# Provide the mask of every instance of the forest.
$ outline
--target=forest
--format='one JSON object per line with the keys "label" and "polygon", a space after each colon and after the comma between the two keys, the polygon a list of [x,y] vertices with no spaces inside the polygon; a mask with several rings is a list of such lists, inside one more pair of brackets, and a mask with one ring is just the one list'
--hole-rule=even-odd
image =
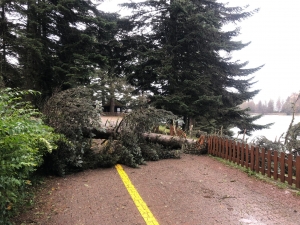
{"label": "forest", "polygon": [[288,115],[292,114],[293,113],[292,104],[296,102],[295,107],[295,113],[300,113],[300,102],[296,100],[298,96],[298,93],[293,93],[285,100],[284,100],[280,98],[277,99],[276,102],[272,99],[269,100],[264,102],[260,101],[257,103],[251,100],[243,103],[239,106],[243,109],[250,108],[250,113],[268,114],[269,113],[284,113]]}
{"label": "forest", "polygon": [[[158,123],[183,118],[185,130],[194,125],[207,134],[219,132],[231,136],[231,127],[236,127],[248,136],[252,131],[270,127],[254,123],[261,115],[251,116],[248,108],[239,107],[244,102],[248,102],[260,91],[251,89],[255,73],[263,67],[263,63],[254,68],[248,68],[248,62],[233,61],[231,55],[235,51],[239,51],[251,44],[236,40],[240,33],[239,22],[256,14],[259,9],[249,11],[247,6],[230,7],[226,4],[211,0],[147,0],[135,3],[129,1],[120,6],[133,11],[128,17],[122,17],[116,13],[106,13],[97,5],[103,1],[77,0],[1,0],[0,6],[0,112],[2,120],[0,126],[0,224],[6,224],[17,205],[29,199],[26,194],[32,183],[32,176],[37,171],[47,174],[63,175],[88,168],[107,167],[120,163],[135,167],[149,160],[177,157],[177,152],[156,143],[146,142],[142,135]],[[112,103],[116,100],[134,110],[107,141],[102,153],[91,152],[91,139],[98,133],[105,133],[100,117],[103,105],[107,102]],[[234,24],[235,28],[225,31],[221,28],[228,24]]]}
{"label": "forest", "polygon": [[247,68],[247,62],[232,61],[230,53],[241,50],[249,44],[233,40],[240,32],[239,27],[229,31],[222,31],[223,25],[237,23],[255,14],[259,10],[247,11],[247,7],[228,7],[224,4],[209,0],[205,1],[146,1],[139,3],[127,3],[122,6],[133,10],[132,15],[124,18],[117,14],[105,13],[91,1],[71,0],[47,1],[7,1],[1,2],[1,47],[0,51],[1,63],[1,86],[41,92],[40,96],[31,100],[35,106],[42,110],[46,102],[52,95],[61,91],[80,86],[92,88],[101,105],[117,96],[128,103],[134,94],[134,99],[146,98],[146,102],[155,107],[171,111],[175,114],[184,117],[187,127],[195,120],[204,131],[211,132],[222,127],[225,133],[230,134],[228,127],[236,126],[243,130],[261,129],[266,127],[254,124],[255,119],[248,116],[247,111],[238,107],[241,103],[254,97],[259,90],[250,91],[254,74],[264,65],[253,68]]}

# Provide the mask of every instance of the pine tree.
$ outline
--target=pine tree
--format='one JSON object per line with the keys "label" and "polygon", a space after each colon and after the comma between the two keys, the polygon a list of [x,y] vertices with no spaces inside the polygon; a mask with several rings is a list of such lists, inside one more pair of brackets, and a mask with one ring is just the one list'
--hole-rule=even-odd
{"label": "pine tree", "polygon": [[279,96],[276,102],[276,110],[277,112],[281,112],[282,108],[282,101]]}
{"label": "pine tree", "polygon": [[[92,73],[96,68],[102,68],[106,66],[107,62],[107,58],[106,53],[111,40],[116,38],[110,34],[116,25],[115,15],[99,11],[96,6],[92,1],[71,0],[28,0],[24,1],[18,0],[14,1],[6,0],[1,2],[1,19],[0,23],[1,29],[1,47],[0,51],[1,63],[1,75],[6,86],[17,87],[25,89],[33,89],[42,92],[43,99],[51,96],[52,92],[56,90],[65,89],[79,85],[85,85],[89,84]],[[14,60],[8,60],[14,57]]]}
{"label": "pine tree", "polygon": [[51,67],[53,74],[51,78],[52,83],[51,87],[59,87],[65,89],[79,85],[84,85],[89,84],[94,69],[105,66],[107,59],[102,53],[102,43],[107,41],[107,35],[102,35],[110,32],[114,24],[106,20],[107,14],[97,10],[96,5],[90,1],[72,0],[73,1],[61,0],[57,1],[51,0],[51,4],[56,8],[55,13],[52,12],[49,16],[52,17],[52,21],[55,23],[52,30],[51,23],[46,24],[48,25],[53,37],[51,41],[53,52],[53,54],[46,54],[51,56],[53,63]]}
{"label": "pine tree", "polygon": [[[126,78],[124,77],[117,77],[114,73],[111,77],[107,71],[99,70],[97,70],[95,74],[96,78],[92,80],[90,87],[95,91],[94,97],[99,101],[100,101],[102,106],[109,102],[110,101],[115,99],[125,105],[130,103],[132,100],[132,95],[133,87],[127,83]],[[111,105],[112,111],[110,112],[114,112],[114,107],[112,103]]]}
{"label": "pine tree", "polygon": [[271,99],[270,99],[267,106],[267,113],[273,113],[274,111],[274,101]]}
{"label": "pine tree", "polygon": [[[92,82],[92,86],[98,95],[97,97],[101,96],[102,105],[110,101],[111,111],[112,113],[114,110],[114,100],[116,99],[121,102],[125,103],[131,100],[132,87],[126,82],[126,78],[124,76],[125,70],[128,70],[128,63],[132,56],[128,53],[132,47],[130,43],[130,37],[128,36],[128,32],[131,27],[128,19],[120,18],[119,14],[106,14],[108,15],[104,18],[108,21],[113,25],[110,30],[110,32],[107,32],[98,37],[102,38],[104,34],[107,40],[105,44],[101,44],[101,52],[106,58],[106,66],[102,68],[95,71]],[[104,41],[98,40],[99,44]]]}
{"label": "pine tree", "polygon": [[13,4],[11,0],[2,0],[0,3],[0,87],[5,86],[16,86],[20,84],[19,79],[19,70],[16,64],[11,60],[16,58],[17,38],[16,32],[17,24],[13,23],[7,16],[7,14],[13,14],[15,9]]}
{"label": "pine tree", "polygon": [[139,61],[132,64],[134,73],[128,74],[128,80],[141,91],[152,91],[151,103],[157,107],[169,110],[178,115],[190,119],[195,118],[202,130],[210,132],[222,128],[225,133],[230,134],[229,127],[237,126],[242,132],[246,129],[248,134],[253,130],[265,128],[266,127],[252,123],[259,117],[251,118],[248,114],[248,109],[243,110],[238,107],[241,103],[252,98],[257,94],[258,90],[250,91],[253,77],[248,77],[259,70],[262,66],[256,68],[246,69],[247,62],[232,62],[230,57],[222,56],[221,51],[229,53],[240,50],[248,45],[231,39],[239,35],[239,28],[232,31],[222,31],[222,25],[229,23],[234,23],[250,16],[257,11],[249,12],[240,7],[230,7],[212,0],[195,0],[189,1],[185,0],[177,1],[145,1],[141,3],[129,3],[123,5],[137,10],[131,18],[135,26],[136,42],[139,46],[134,52]]}

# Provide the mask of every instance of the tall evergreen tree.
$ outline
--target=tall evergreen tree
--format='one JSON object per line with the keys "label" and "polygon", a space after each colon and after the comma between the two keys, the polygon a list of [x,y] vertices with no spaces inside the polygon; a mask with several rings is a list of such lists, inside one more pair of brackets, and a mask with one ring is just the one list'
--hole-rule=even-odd
{"label": "tall evergreen tree", "polygon": [[231,58],[222,56],[221,51],[229,53],[240,50],[248,45],[231,39],[239,35],[239,28],[232,31],[221,31],[224,24],[240,21],[252,15],[257,10],[249,12],[240,7],[227,7],[224,3],[219,3],[214,0],[164,0],[158,1],[149,0],[139,3],[128,3],[123,5],[136,10],[131,19],[135,26],[134,31],[136,40],[139,46],[134,52],[139,60],[132,64],[132,70],[127,79],[141,91],[152,91],[151,103],[160,108],[164,108],[187,118],[196,118],[202,129],[209,132],[223,127],[225,133],[230,134],[229,127],[237,126],[242,131],[246,130],[247,134],[254,130],[266,127],[252,123],[259,117],[252,118],[247,114],[248,109],[243,110],[238,107],[241,103],[254,97],[259,91],[250,91],[253,77],[248,77],[261,68],[244,69],[248,63],[232,62]]}
{"label": "tall evergreen tree", "polygon": [[101,53],[106,57],[107,61],[106,66],[98,70],[94,73],[93,88],[98,90],[98,95],[101,91],[100,97],[101,95],[102,105],[103,105],[109,101],[111,102],[111,111],[114,112],[114,101],[115,99],[128,101],[131,97],[130,93],[132,88],[126,81],[124,74],[131,57],[133,57],[128,53],[132,47],[130,41],[130,37],[128,33],[130,31],[131,27],[128,19],[120,18],[119,14],[107,14],[106,20],[114,24],[110,32],[105,33],[107,40],[105,44],[102,44],[103,41],[99,40],[102,49]]}
{"label": "tall evergreen tree", "polygon": [[271,98],[268,102],[267,107],[267,113],[273,113],[274,111],[274,102]]}
{"label": "tall evergreen tree", "polygon": [[276,102],[276,110],[277,112],[281,112],[282,108],[282,104],[283,104],[280,97],[279,96]]}
{"label": "tall evergreen tree", "polygon": [[19,79],[19,69],[17,65],[13,60],[17,57],[16,49],[18,45],[16,28],[17,30],[17,24],[8,18],[8,14],[15,16],[14,11],[15,13],[15,5],[12,0],[2,0],[0,3],[0,87],[6,85],[11,86],[15,86],[20,84]]}
{"label": "tall evergreen tree", "polygon": [[[1,76],[6,86],[17,87],[37,90],[42,92],[44,97],[50,96],[53,91],[57,89],[65,89],[79,85],[84,85],[89,84],[92,73],[96,68],[102,68],[106,66],[108,62],[107,50],[111,44],[111,39],[115,40],[115,37],[111,35],[116,27],[116,15],[102,12],[98,10],[96,5],[91,1],[73,0],[19,0],[13,1],[9,0],[1,1],[1,22],[0,20],[1,32],[0,36],[1,44],[0,48],[1,66]],[[11,60],[13,56],[15,60]]]}

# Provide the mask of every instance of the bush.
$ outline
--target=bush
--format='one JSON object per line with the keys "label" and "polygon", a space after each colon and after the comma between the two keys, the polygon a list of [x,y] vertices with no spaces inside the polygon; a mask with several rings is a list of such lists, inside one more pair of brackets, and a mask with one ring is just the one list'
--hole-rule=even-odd
{"label": "bush", "polygon": [[22,101],[25,94],[37,94],[37,92],[31,91],[19,91],[8,88],[0,90],[0,114],[1,118],[0,123],[0,224],[9,224],[9,218],[14,212],[15,206],[19,204],[25,197],[23,191],[25,186],[31,185],[30,176],[43,161],[43,155],[52,152],[52,150],[56,148],[55,141],[60,137],[53,133],[53,129],[45,125],[41,118],[41,114],[35,110],[29,102]]}

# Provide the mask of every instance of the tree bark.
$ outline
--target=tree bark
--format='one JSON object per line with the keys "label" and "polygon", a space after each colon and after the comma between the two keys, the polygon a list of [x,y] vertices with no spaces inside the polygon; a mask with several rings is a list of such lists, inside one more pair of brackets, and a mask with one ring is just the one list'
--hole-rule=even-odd
{"label": "tree bark", "polygon": [[192,139],[187,139],[176,136],[165,135],[161,134],[153,133],[144,133],[143,136],[146,140],[164,145],[164,146],[168,146],[172,147],[181,148],[181,147],[183,144],[192,145],[196,144],[196,140]]}
{"label": "tree bark", "polygon": [[[149,141],[154,142],[161,144],[165,146],[168,146],[176,148],[181,148],[182,144],[192,145],[196,144],[196,140],[192,139],[187,139],[179,137],[154,133],[145,133],[141,136],[145,139]],[[95,129],[89,130],[84,130],[83,133],[84,136],[89,137],[90,132],[94,133],[93,139],[107,139],[111,138],[115,139],[117,134],[114,128],[105,128],[105,130],[99,130]]]}

